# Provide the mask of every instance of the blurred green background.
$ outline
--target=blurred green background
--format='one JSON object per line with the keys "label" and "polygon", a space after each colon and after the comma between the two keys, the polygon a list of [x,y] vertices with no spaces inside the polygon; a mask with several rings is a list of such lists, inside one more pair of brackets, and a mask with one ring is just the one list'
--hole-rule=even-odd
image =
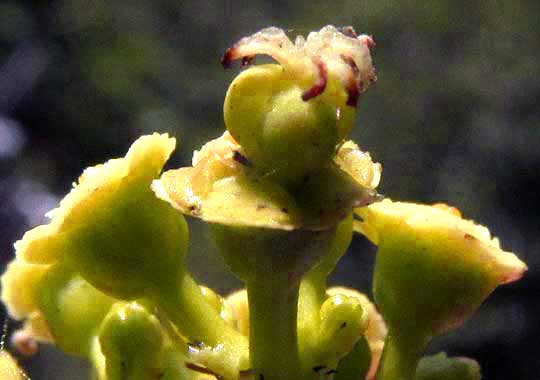
{"label": "blurred green background", "polygon": [[[227,86],[239,69],[224,71],[219,64],[220,54],[237,39],[272,24],[289,30],[292,37],[329,24],[354,26],[357,31],[373,35],[378,45],[373,53],[380,81],[361,99],[354,139],[385,167],[380,192],[395,199],[429,202],[445,201],[461,209],[466,216],[491,227],[492,232],[500,237],[504,248],[515,252],[530,265],[526,277],[518,283],[498,289],[471,321],[459,330],[435,341],[430,350],[475,357],[482,364],[485,380],[535,379],[540,371],[540,244],[538,215],[540,208],[540,4],[537,0],[493,1],[444,0],[420,2],[391,0],[349,1],[271,1],[91,0],[24,1],[0,0],[0,254],[2,268],[13,255],[12,243],[27,229],[45,221],[43,214],[55,206],[83,168],[123,154],[137,136],[154,131],[168,132],[178,137],[180,145],[169,167],[189,164],[192,151],[223,132],[222,104]],[[199,280],[225,293],[240,283],[226,273],[201,224],[193,223],[191,262]],[[33,380],[87,380],[85,364],[45,346],[35,358],[23,361]],[[340,264],[331,281],[369,291],[375,250],[361,237],[355,237],[350,252]]]}

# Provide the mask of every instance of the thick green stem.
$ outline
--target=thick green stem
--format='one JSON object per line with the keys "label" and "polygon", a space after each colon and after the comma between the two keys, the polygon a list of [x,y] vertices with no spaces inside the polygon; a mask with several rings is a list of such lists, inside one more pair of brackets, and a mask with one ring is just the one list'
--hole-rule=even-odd
{"label": "thick green stem", "polygon": [[414,380],[418,363],[423,354],[429,339],[425,338],[423,335],[415,336],[396,335],[389,331],[385,343],[381,363],[376,378],[379,380]]}
{"label": "thick green stem", "polygon": [[280,273],[269,268],[267,272],[258,276],[254,276],[252,280],[246,282],[250,312],[250,352],[251,364],[256,373],[256,379],[273,380],[297,380],[301,379],[300,363],[298,355],[297,318],[299,287],[298,281],[291,282],[287,273]]}

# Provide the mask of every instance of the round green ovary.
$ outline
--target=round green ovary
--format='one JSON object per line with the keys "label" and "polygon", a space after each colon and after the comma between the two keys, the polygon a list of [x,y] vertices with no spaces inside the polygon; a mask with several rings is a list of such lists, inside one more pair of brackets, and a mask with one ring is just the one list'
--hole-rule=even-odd
{"label": "round green ovary", "polygon": [[305,174],[316,171],[332,160],[338,140],[336,110],[333,106],[321,103],[317,99],[307,102],[301,99],[302,90],[297,86],[291,86],[290,88],[275,95],[272,100],[272,106],[265,118],[260,137],[260,144],[259,160],[266,171],[275,170],[277,176],[293,182],[302,180]]}
{"label": "round green ovary", "polygon": [[285,184],[296,184],[302,181],[304,176],[321,168],[330,161],[340,140],[344,138],[342,130],[350,130],[349,126],[343,124],[352,122],[350,117],[340,119],[338,108],[339,99],[320,96],[307,101],[302,100],[302,93],[314,83],[288,77],[280,65],[265,65],[252,68],[241,73],[232,83],[227,94],[224,107],[225,123],[229,131],[242,147],[248,158],[261,173]]}
{"label": "round green ovary", "polygon": [[162,356],[163,334],[158,320],[143,307],[135,302],[129,303],[117,302],[110,311],[102,324],[99,334],[99,338],[101,349],[106,359],[106,371],[108,380],[140,380],[158,378],[162,372]]}

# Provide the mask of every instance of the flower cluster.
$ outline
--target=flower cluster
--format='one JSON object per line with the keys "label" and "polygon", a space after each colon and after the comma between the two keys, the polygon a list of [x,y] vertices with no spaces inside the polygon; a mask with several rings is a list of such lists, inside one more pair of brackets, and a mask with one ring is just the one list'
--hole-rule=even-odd
{"label": "flower cluster", "polygon": [[[439,355],[421,358],[430,339],[462,324],[497,286],[520,279],[528,267],[513,254],[503,250],[487,228],[462,218],[458,210],[442,204],[431,206],[385,200],[377,191],[383,168],[349,138],[359,97],[376,79],[371,56],[374,39],[346,28],[328,26],[292,42],[281,29],[268,28],[240,40],[224,53],[222,64],[228,68],[236,59],[248,67],[259,53],[273,58],[278,63],[249,67],[231,82],[224,104],[225,133],[194,153],[191,166],[161,172],[175,145],[175,139],[157,134],[139,138],[125,156],[85,170],[72,190],[49,215],[51,223],[31,229],[15,245],[16,256],[2,276],[2,298],[12,318],[25,321],[18,335],[21,350],[32,351],[34,340],[54,344],[66,352],[90,359],[97,380],[184,380],[213,378],[227,380],[375,380],[480,380],[480,368],[473,360]],[[194,281],[187,267],[188,228],[183,215],[204,220],[231,271],[243,281],[246,287],[224,298]],[[373,285],[375,303],[357,290],[327,286],[327,278],[348,248],[355,230],[378,246]],[[0,354],[0,377],[17,380],[20,372],[3,350]]]}

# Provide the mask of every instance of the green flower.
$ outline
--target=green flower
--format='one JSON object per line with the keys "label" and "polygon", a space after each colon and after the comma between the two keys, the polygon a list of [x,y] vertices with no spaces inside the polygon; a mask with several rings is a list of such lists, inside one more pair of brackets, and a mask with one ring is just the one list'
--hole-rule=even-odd
{"label": "green flower", "polygon": [[[29,231],[15,244],[16,258],[8,267],[2,278],[2,298],[13,318],[26,320],[22,331],[29,337],[46,342],[54,341],[67,352],[88,355],[90,338],[114,300],[93,287],[86,280],[110,294],[131,297],[144,294],[148,280],[132,274],[156,261],[157,247],[170,248],[165,254],[173,257],[186,251],[187,230],[182,216],[155,197],[150,189],[151,180],[156,177],[175,146],[175,141],[167,136],[154,134],[140,138],[132,146],[125,158],[117,159],[86,169],[73,189],[60,203],[59,207],[48,214],[51,219],[49,224],[39,226]],[[85,280],[76,273],[81,272]],[[159,228],[164,232],[156,234]]]}
{"label": "green flower", "polygon": [[528,267],[513,254],[501,249],[498,239],[492,237],[488,229],[471,221],[463,219],[457,210],[445,205],[430,206],[386,200],[355,211],[360,219],[354,227],[367,236],[378,248],[374,277],[374,296],[389,328],[389,332],[383,356],[383,363],[378,375],[383,380],[392,379],[397,375],[406,380],[413,378],[416,365],[426,345],[434,335],[441,334],[462,324],[497,286],[517,280],[522,276]]}

